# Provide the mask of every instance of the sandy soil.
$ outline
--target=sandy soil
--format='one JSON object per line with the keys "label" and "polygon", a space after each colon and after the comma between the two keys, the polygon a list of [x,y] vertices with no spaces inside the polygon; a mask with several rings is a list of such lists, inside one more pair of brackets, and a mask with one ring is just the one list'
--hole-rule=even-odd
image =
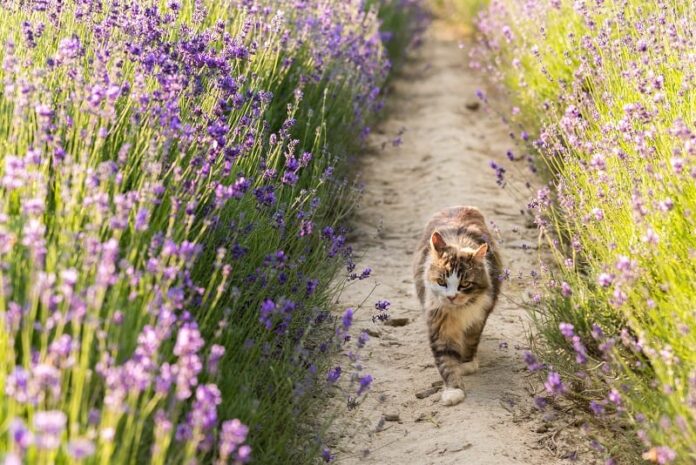
{"label": "sandy soil", "polygon": [[[540,414],[534,413],[532,394],[540,388],[538,380],[527,373],[521,355],[528,347],[529,318],[518,303],[526,297],[529,273],[537,262],[535,229],[525,229],[525,218],[521,213],[523,200],[496,185],[495,174],[488,164],[492,160],[502,161],[511,145],[505,125],[482,109],[467,109],[481,83],[466,67],[466,53],[454,39],[444,37],[436,25],[395,83],[387,118],[370,139],[371,151],[362,158],[360,172],[367,191],[354,220],[354,244],[363,257],[358,265],[373,267],[375,278],[351,284],[341,295],[337,308],[366,303],[356,314],[356,330],[367,329],[374,334],[363,354],[364,369],[376,379],[366,400],[336,423],[334,446],[337,464],[464,464],[487,465],[568,463],[573,454],[579,454],[576,463],[594,463],[577,447],[564,445],[561,436],[578,436],[571,426],[545,423]],[[511,279],[504,285],[502,298],[487,324],[479,350],[480,372],[466,379],[467,400],[453,408],[439,405],[439,391],[420,400],[416,395],[440,380],[428,346],[424,318],[414,294],[411,272],[412,251],[427,219],[437,210],[452,205],[477,205],[496,229],[506,267],[510,269]],[[373,323],[371,305],[379,299],[391,300],[391,318],[408,318],[408,324],[397,328]],[[393,138],[404,130],[402,146],[394,147]]]}

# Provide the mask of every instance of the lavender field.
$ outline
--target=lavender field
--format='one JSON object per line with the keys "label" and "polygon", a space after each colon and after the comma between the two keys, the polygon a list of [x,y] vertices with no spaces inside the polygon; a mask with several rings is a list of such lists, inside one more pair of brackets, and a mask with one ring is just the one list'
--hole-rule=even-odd
{"label": "lavender field", "polygon": [[[329,462],[384,465],[392,463],[559,464],[695,464],[696,456],[696,4],[686,0],[39,0],[0,0],[0,464],[309,464]],[[413,241],[432,212],[456,204],[476,205],[484,211],[504,257],[503,294],[482,336],[480,372],[466,379],[466,400],[453,408],[437,404],[442,384],[431,358],[409,272]]]}
{"label": "lavender field", "polygon": [[475,19],[479,45],[470,55],[472,66],[493,77],[510,101],[498,107],[509,125],[516,148],[509,153],[509,162],[496,168],[504,184],[507,172],[540,172],[547,184],[533,194],[530,204],[543,248],[551,259],[533,276],[538,285],[529,295],[539,334],[535,354],[527,354],[529,368],[543,373],[547,395],[538,397],[539,408],[552,401],[570,401],[581,417],[585,413],[595,428],[592,446],[606,456],[606,463],[696,464],[696,315],[695,259],[696,156],[695,5],[688,1],[599,0],[595,1],[525,1],[492,0]]}

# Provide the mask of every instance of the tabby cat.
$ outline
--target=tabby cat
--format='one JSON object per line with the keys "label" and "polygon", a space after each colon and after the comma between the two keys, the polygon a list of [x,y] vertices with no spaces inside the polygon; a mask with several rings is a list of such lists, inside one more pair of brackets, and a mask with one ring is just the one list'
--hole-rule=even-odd
{"label": "tabby cat", "polygon": [[477,349],[486,320],[496,304],[500,289],[501,262],[496,245],[485,224],[484,217],[476,207],[451,207],[437,213],[428,223],[415,255],[414,266],[414,278],[417,295],[426,313],[430,344],[437,367],[446,385],[440,400],[445,405],[455,405],[465,399],[462,377],[478,371]]}

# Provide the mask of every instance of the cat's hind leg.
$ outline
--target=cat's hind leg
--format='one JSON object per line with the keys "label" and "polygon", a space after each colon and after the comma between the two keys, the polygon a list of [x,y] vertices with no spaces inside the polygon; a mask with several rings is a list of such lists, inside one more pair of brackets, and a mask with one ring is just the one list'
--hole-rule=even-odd
{"label": "cat's hind leg", "polygon": [[477,354],[477,350],[479,345],[482,332],[485,325],[485,320],[470,327],[464,332],[463,337],[461,357],[462,357],[461,372],[464,376],[473,374],[477,372],[479,368],[479,364]]}
{"label": "cat's hind leg", "polygon": [[462,363],[461,368],[462,375],[465,376],[473,374],[477,372],[479,368],[479,364],[478,359],[477,357],[474,357],[471,361]]}

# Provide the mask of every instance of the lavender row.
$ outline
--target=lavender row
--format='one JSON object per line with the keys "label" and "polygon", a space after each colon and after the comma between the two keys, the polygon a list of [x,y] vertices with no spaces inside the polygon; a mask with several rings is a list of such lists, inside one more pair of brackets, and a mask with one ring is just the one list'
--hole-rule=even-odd
{"label": "lavender row", "polygon": [[536,276],[538,289],[530,295],[540,331],[542,363],[528,355],[531,369],[547,368],[545,388],[551,397],[564,397],[595,418],[594,424],[603,431],[592,444],[607,455],[607,463],[636,463],[641,458],[654,463],[693,463],[696,419],[696,361],[693,308],[696,301],[693,230],[696,193],[696,130],[694,126],[695,48],[694,20],[696,13],[691,2],[626,0],[574,1],[557,0],[516,2],[496,0],[479,17],[480,45],[472,55],[472,63],[506,85],[514,105],[506,115],[518,152],[503,169],[495,169],[500,183],[506,186],[507,176],[521,160],[533,171],[541,171],[547,184],[535,194],[529,205],[544,241],[540,245],[554,258],[555,266],[545,267]]}
{"label": "lavender row", "polygon": [[[0,336],[0,386],[5,394],[0,404],[0,445],[6,463],[246,463],[253,453],[247,442],[260,444],[257,460],[281,460],[269,444],[277,440],[284,414],[302,415],[316,383],[327,378],[318,359],[350,342],[343,332],[324,331],[330,279],[342,267],[357,277],[339,220],[350,211],[355,189],[341,177],[346,157],[357,150],[371,118],[381,107],[381,86],[390,71],[375,11],[356,1],[141,1],[0,2],[2,54],[0,106],[0,139],[3,151],[0,173]],[[354,387],[362,394],[364,381]]]}

